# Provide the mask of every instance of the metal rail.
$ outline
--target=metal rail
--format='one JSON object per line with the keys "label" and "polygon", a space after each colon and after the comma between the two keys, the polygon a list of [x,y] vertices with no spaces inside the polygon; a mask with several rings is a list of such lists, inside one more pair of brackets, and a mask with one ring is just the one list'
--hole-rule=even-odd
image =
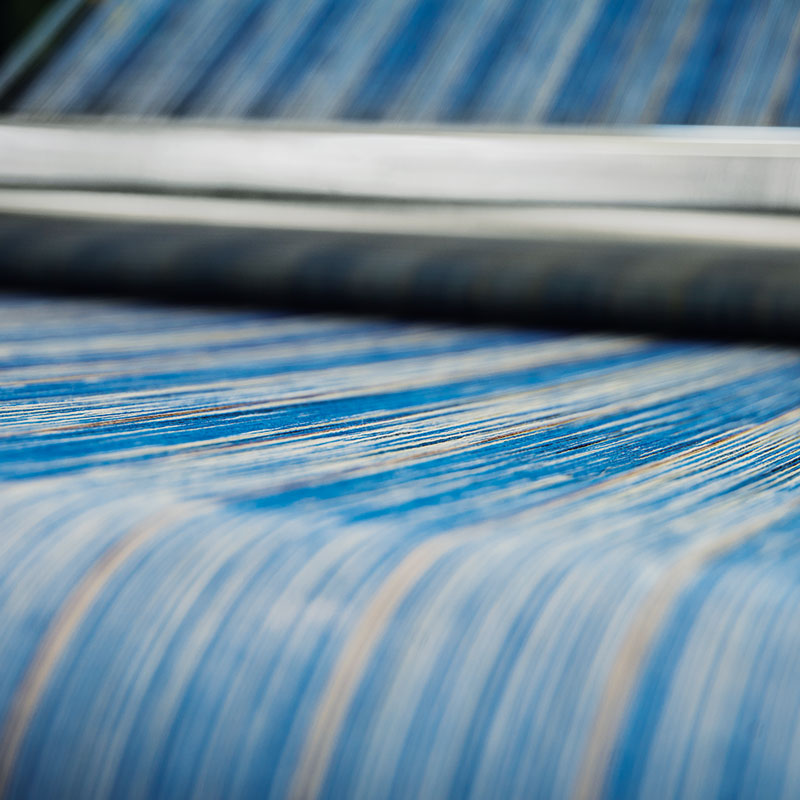
{"label": "metal rail", "polygon": [[8,122],[0,127],[0,284],[38,288],[146,293],[188,298],[449,315],[571,325],[602,325],[800,338],[800,141],[795,130],[660,130],[638,133],[530,133],[362,128],[295,130],[284,127],[90,123],[51,126]]}
{"label": "metal rail", "polygon": [[323,129],[295,129],[277,125],[231,125],[90,121],[53,125],[11,120],[0,123],[0,185],[147,192],[338,198],[441,203],[603,205],[797,212],[800,208],[800,134],[793,129],[657,128],[626,132],[544,131],[520,132],[438,128],[430,130],[347,126]]}

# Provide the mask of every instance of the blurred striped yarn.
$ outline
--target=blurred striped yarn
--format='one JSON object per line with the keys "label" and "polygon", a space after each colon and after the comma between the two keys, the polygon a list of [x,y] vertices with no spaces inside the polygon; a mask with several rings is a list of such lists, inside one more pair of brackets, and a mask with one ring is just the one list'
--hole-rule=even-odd
{"label": "blurred striped yarn", "polygon": [[417,122],[454,122],[593,124],[750,124],[795,125],[800,121],[800,7],[792,0],[405,0],[108,0],[84,3],[61,0],[82,9],[82,22],[13,106],[17,111],[52,114],[186,115],[204,117],[273,117],[300,120],[354,119]]}
{"label": "blurred striped yarn", "polygon": [[800,789],[799,460],[800,352],[773,346],[728,346],[603,335],[571,335],[258,313],[157,309],[123,304],[8,298],[0,309],[2,351],[0,634],[6,645],[0,678],[1,786],[11,797],[794,797]]}
{"label": "blurred striped yarn", "polygon": [[[797,348],[232,310],[206,310],[4,294],[0,304],[0,795],[21,798],[655,798],[793,798],[800,795],[800,355]],[[800,5],[789,0],[373,0],[108,0],[83,4],[65,42],[13,98],[12,110],[39,115],[100,114],[515,123],[687,123],[796,124],[800,115]],[[74,260],[102,272],[112,229],[86,244],[67,220],[59,237],[41,241],[36,224],[3,222],[5,259],[74,248]],[[780,315],[780,285],[759,301],[759,263],[736,264],[753,282],[753,314]],[[323,292],[327,276],[308,263],[292,285]],[[155,228],[121,240],[126,255],[158,245]],[[443,274],[420,269],[434,308]],[[579,278],[564,290],[592,295],[594,286]],[[738,309],[721,291],[719,307]]]}

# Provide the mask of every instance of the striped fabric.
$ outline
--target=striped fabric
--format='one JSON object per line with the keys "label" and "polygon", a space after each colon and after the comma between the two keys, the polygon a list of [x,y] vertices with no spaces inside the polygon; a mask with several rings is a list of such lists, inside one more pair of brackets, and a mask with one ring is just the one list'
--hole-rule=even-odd
{"label": "striped fabric", "polygon": [[[84,3],[84,18],[58,53],[14,103],[15,110],[47,114],[98,113],[216,117],[275,117],[305,120],[336,119],[580,124],[701,123],[797,125],[800,121],[800,6],[791,0],[373,0],[108,0]],[[61,0],[67,6],[81,5],[73,0]]]}
{"label": "striped fabric", "polygon": [[800,519],[800,352],[779,346],[734,346],[594,334],[578,335],[319,316],[161,308],[113,303],[6,296],[0,307],[1,376],[0,483],[0,640],[5,644],[0,680],[0,792],[10,797],[528,798],[533,797],[796,797],[800,791],[800,555],[796,537]]}
{"label": "striped fabric", "polygon": [[[800,793],[800,350],[791,347],[244,310],[190,308],[3,293],[0,303],[0,798],[431,798],[699,798],[796,798]],[[793,0],[65,0],[49,19],[55,29],[80,6],[55,48],[3,101],[8,109],[33,115],[98,114],[513,123],[714,123],[794,125],[800,120],[800,6]],[[215,293],[221,272],[256,299],[277,295],[234,263],[212,229],[196,228],[167,243],[160,228],[81,227],[68,219],[44,236],[39,221],[3,218],[0,280],[58,262],[62,287],[96,288],[109,274],[127,291],[148,279],[140,264],[152,249],[151,274],[187,293]],[[764,264],[735,252],[664,297],[658,314],[640,299],[664,270],[692,270],[693,256],[661,252],[647,271],[634,259],[607,258],[622,280],[595,284],[579,271],[567,282],[554,262],[545,306],[570,293],[586,312],[639,305],[639,318],[666,314],[747,323],[757,331],[796,330],[791,303],[782,301],[797,264],[785,253],[776,283],[764,278]],[[309,258],[286,272],[281,299],[330,294],[331,275],[349,276],[369,307],[383,276],[370,258],[308,240]],[[427,311],[441,312],[459,290],[457,259],[427,261],[383,294],[428,298]],[[484,262],[468,297],[514,294]],[[703,315],[691,303],[705,291]]]}

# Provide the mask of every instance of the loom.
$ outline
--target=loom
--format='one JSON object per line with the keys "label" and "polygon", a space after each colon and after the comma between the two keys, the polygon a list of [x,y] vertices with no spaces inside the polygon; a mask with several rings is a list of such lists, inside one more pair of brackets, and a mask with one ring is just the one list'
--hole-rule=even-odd
{"label": "loom", "polygon": [[0,795],[18,798],[794,798],[800,793],[800,579],[800,225],[800,11],[790,0],[462,0],[60,0],[0,63],[0,642]]}

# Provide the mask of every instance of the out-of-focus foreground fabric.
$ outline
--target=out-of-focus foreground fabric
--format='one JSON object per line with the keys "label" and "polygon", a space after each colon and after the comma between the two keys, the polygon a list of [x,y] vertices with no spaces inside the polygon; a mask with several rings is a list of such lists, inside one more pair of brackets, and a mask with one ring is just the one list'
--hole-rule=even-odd
{"label": "out-of-focus foreground fabric", "polygon": [[[800,779],[800,350],[781,344],[742,344],[247,310],[204,309],[4,294],[0,307],[0,794],[12,797],[530,798],[797,797]],[[108,113],[553,122],[727,122],[792,124],[800,110],[800,11],[793,2],[354,2],[119,1],[90,4],[14,101],[14,109],[37,114]]]}
{"label": "out-of-focus foreground fabric", "polygon": [[259,313],[158,309],[100,302],[9,299],[2,302],[2,494],[4,529],[0,565],[2,788],[15,797],[793,797],[800,785],[799,530],[800,352],[775,346],[722,346],[600,334],[575,335]]}

